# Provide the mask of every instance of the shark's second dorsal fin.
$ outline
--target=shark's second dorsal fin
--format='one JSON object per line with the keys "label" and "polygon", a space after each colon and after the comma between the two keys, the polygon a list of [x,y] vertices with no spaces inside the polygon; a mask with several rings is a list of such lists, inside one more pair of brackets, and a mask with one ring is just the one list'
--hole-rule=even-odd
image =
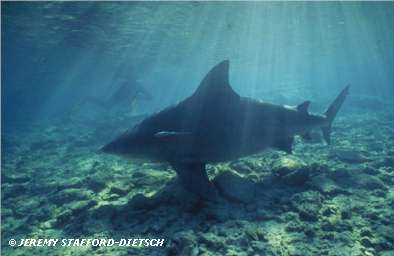
{"label": "shark's second dorsal fin", "polygon": [[300,104],[296,107],[299,112],[304,113],[308,113],[308,108],[310,104],[310,101],[306,101]]}
{"label": "shark's second dorsal fin", "polygon": [[200,97],[205,97],[212,96],[216,97],[225,96],[231,96],[239,98],[239,96],[231,87],[229,83],[229,60],[224,60],[212,68],[204,78],[197,89],[192,96],[193,98]]}

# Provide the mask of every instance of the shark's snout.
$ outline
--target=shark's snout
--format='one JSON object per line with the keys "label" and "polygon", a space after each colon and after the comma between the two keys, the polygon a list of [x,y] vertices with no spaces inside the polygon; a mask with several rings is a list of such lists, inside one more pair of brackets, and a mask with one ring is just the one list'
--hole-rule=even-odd
{"label": "shark's snout", "polygon": [[139,157],[147,152],[149,153],[151,144],[149,140],[145,137],[139,133],[134,131],[129,131],[110,142],[102,147],[100,151],[106,153],[125,156],[130,157]]}
{"label": "shark's snout", "polygon": [[116,139],[107,144],[102,147],[101,147],[100,151],[104,153],[113,154],[122,154],[125,149],[124,141],[118,138],[119,139]]}
{"label": "shark's snout", "polygon": [[109,143],[103,146],[99,149],[99,152],[106,153],[115,153],[114,151],[114,147],[112,143]]}

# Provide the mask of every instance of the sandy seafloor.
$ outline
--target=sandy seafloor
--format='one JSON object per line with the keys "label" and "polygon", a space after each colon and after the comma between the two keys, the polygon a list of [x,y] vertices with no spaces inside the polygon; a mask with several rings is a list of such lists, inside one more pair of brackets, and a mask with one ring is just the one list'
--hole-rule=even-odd
{"label": "sandy seafloor", "polygon": [[[228,163],[209,165],[208,172],[225,197],[220,202],[206,203],[199,201],[180,187],[171,168],[165,164],[137,163],[119,157],[96,153],[101,144],[96,138],[109,139],[122,131],[126,125],[110,125],[112,120],[63,120],[60,125],[33,125],[28,128],[21,127],[3,134],[2,161],[2,255],[282,255],[341,255],[368,256],[372,255],[393,256],[394,250],[394,105],[387,106],[368,111],[343,111],[334,122],[331,147],[321,143],[306,143],[298,138],[294,145],[294,154],[290,156],[278,151],[268,150],[260,154]],[[127,238],[154,237],[165,238],[165,247],[160,248],[90,247],[12,247],[8,245],[9,238],[104,238]]]}

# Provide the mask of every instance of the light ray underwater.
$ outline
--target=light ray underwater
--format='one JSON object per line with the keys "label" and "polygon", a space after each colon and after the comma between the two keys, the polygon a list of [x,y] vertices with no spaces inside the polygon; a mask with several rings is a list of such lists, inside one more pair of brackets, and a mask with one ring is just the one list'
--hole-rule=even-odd
{"label": "light ray underwater", "polygon": [[394,2],[311,2],[139,1],[63,1],[31,2],[1,1],[1,154],[1,253],[6,255],[183,255],[340,256],[394,256],[394,70]]}

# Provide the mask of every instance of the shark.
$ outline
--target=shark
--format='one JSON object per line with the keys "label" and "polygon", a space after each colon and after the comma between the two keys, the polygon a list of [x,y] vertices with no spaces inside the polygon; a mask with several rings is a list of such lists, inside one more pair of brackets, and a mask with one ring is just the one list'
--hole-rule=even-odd
{"label": "shark", "polygon": [[308,110],[311,101],[306,101],[294,107],[272,104],[246,97],[242,97],[233,90],[229,82],[229,60],[224,60],[212,68],[203,79],[194,93],[182,101],[149,116],[101,148],[103,152],[145,161],[166,162],[174,169],[181,183],[185,189],[204,199],[208,199],[218,192],[214,184],[209,178],[206,171],[206,165],[229,161],[261,152],[265,149],[272,148],[291,154],[294,137],[299,135],[308,140],[311,131],[320,129],[327,144],[331,142],[330,138],[332,124],[348,93],[350,85],[346,86],[328,108],[324,114],[312,114]]}
{"label": "shark", "polygon": [[148,101],[152,100],[152,96],[140,83],[136,82],[131,82],[123,81],[119,87],[108,97],[104,100],[90,97],[88,100],[92,102],[105,109],[110,109],[116,106],[122,106],[133,105],[136,100],[143,100]]}

